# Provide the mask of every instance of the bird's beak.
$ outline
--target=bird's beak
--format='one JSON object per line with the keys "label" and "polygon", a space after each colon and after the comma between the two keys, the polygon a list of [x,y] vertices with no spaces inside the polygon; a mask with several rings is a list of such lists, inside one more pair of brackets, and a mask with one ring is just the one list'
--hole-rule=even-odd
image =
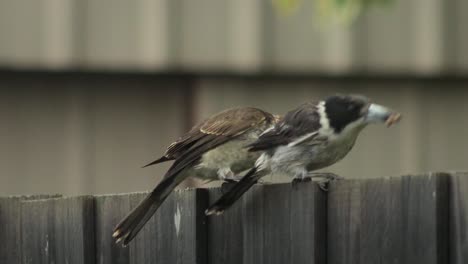
{"label": "bird's beak", "polygon": [[376,104],[370,104],[369,108],[368,108],[365,120],[368,123],[385,123],[389,126],[390,126],[395,123],[398,122],[401,117],[401,115],[383,106]]}

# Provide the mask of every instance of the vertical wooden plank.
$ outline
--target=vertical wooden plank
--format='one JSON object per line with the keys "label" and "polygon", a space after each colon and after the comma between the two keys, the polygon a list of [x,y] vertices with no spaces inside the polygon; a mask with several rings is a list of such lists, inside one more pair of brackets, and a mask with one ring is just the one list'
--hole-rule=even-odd
{"label": "vertical wooden plank", "polygon": [[226,28],[227,33],[226,62],[226,67],[234,71],[249,72],[259,70],[262,63],[262,27],[264,26],[262,23],[264,18],[262,13],[263,7],[263,1],[253,0],[228,0],[226,8],[227,13]]}
{"label": "vertical wooden plank", "polygon": [[19,208],[19,197],[2,197],[0,200],[0,241],[9,241],[6,243],[0,243],[0,263],[20,263],[20,248],[19,243],[20,239]]}
{"label": "vertical wooden plank", "polygon": [[85,48],[81,58],[87,67],[96,67],[118,69],[135,68],[141,70],[150,70],[167,68],[171,62],[169,55],[172,47],[169,39],[172,29],[171,19],[170,1],[164,0],[141,0],[128,2],[124,0],[82,1],[75,2],[83,2],[83,13],[78,18],[83,27],[83,39]]}
{"label": "vertical wooden plank", "polygon": [[266,67],[284,71],[305,72],[325,72],[330,73],[345,72],[352,70],[353,58],[353,36],[350,28],[341,26],[332,26],[323,21],[315,15],[319,15],[318,5],[313,1],[303,1],[298,8],[288,15],[283,14],[268,1],[264,1],[263,11],[264,13],[263,31],[264,39],[262,40],[263,50],[271,50],[273,54],[264,54],[264,58],[268,63]]}
{"label": "vertical wooden plank", "polygon": [[77,30],[78,26],[75,18],[82,15],[76,7],[75,0],[51,0],[47,1],[39,1],[41,4],[41,26],[40,31],[41,37],[40,42],[41,50],[38,55],[41,60],[40,62],[42,67],[49,68],[62,69],[76,65],[74,60],[81,58],[77,58],[76,49],[80,42],[77,37],[78,33]]}
{"label": "vertical wooden plank", "polygon": [[[230,32],[228,26],[229,18],[228,5],[229,1],[202,0],[195,1],[180,1],[179,10],[176,11],[178,18],[181,22],[178,34],[181,42],[174,45],[180,45],[180,51],[178,56],[179,62],[183,69],[198,70],[218,70],[227,68],[228,49],[229,41],[228,37]],[[213,16],[214,12],[218,15]]]}
{"label": "vertical wooden plank", "polygon": [[264,263],[265,256],[264,243],[264,230],[263,228],[265,216],[263,210],[265,202],[263,193],[264,189],[263,186],[254,186],[250,191],[245,194],[241,202],[242,208],[242,216],[243,220],[242,227],[243,239],[242,243],[243,251],[243,264],[260,263]]}
{"label": "vertical wooden plank", "polygon": [[44,199],[40,200],[26,201],[21,204],[21,245],[22,263],[25,264],[33,263],[44,264],[53,262],[56,258],[56,250],[57,246],[55,238],[55,232],[53,224],[55,210],[52,200]]}
{"label": "vertical wooden plank", "polygon": [[[242,202],[238,202],[233,205],[233,207],[228,210],[221,216],[211,216],[207,218],[208,228],[208,247],[209,251],[208,258],[209,263],[215,264],[216,263],[232,264],[243,263],[243,225]],[[222,196],[221,188],[213,188],[209,190],[209,196],[210,204],[214,203],[218,197]]]}
{"label": "vertical wooden plank", "polygon": [[299,184],[291,189],[291,201],[289,206],[291,209],[290,218],[291,223],[290,225],[292,241],[296,243],[291,245],[291,263],[326,263],[327,253],[326,254],[327,228],[327,194],[318,188],[315,183],[303,184]]}
{"label": "vertical wooden plank", "polygon": [[460,173],[453,173],[450,178],[450,214],[449,212],[450,220],[450,239],[449,243],[450,253],[450,264],[459,264],[468,263],[468,173],[464,172],[464,173],[458,172]]}
{"label": "vertical wooden plank", "polygon": [[95,256],[94,251],[94,202],[92,197],[88,196],[82,196],[80,197],[46,199],[23,201],[21,204],[21,251],[22,259],[21,263],[81,263],[83,264],[94,263]]}
{"label": "vertical wooden plank", "polygon": [[206,227],[204,211],[207,206],[207,195],[204,189],[193,189],[173,192],[127,248],[115,244],[112,235],[113,227],[133,208],[145,197],[148,193],[135,193],[120,195],[103,196],[97,197],[96,206],[96,222],[97,264],[113,263],[206,263]]}
{"label": "vertical wooden plank", "polygon": [[[247,264],[252,263],[324,263],[326,259],[326,195],[318,189],[314,183],[303,183],[294,188],[289,184],[257,185],[244,195],[243,199],[237,203],[233,207],[220,216],[210,216],[209,221],[209,236],[208,243],[210,263],[242,263]],[[210,202],[213,203],[220,195],[220,190],[214,189],[210,191]]]}
{"label": "vertical wooden plank", "polygon": [[139,194],[125,194],[123,195],[101,196],[96,196],[95,212],[96,216],[95,223],[96,253],[96,263],[103,264],[111,263],[113,264],[128,263],[129,255],[129,248],[127,247],[123,248],[115,244],[112,238],[112,231],[114,227],[126,214],[130,209],[130,204],[129,200],[130,196],[137,195]]}
{"label": "vertical wooden plank", "polygon": [[0,241],[7,241],[7,243],[0,243],[0,263],[21,263],[21,202],[25,200],[43,199],[47,197],[59,197],[59,195],[54,195],[50,196],[46,195],[34,195],[30,196],[22,196],[0,197]]}
{"label": "vertical wooden plank", "polygon": [[465,47],[468,46],[468,35],[461,25],[468,25],[468,18],[464,10],[467,10],[468,6],[468,2],[461,0],[455,0],[457,1],[444,2],[444,7],[448,10],[448,14],[450,23],[446,26],[446,34],[452,34],[448,36],[451,37],[448,41],[453,40],[454,44],[447,43],[446,45],[448,49],[453,48],[455,49],[451,53],[452,57],[446,60],[453,63],[452,69],[453,69],[461,73],[468,73],[468,52]]}
{"label": "vertical wooden plank", "polygon": [[53,263],[64,263],[91,264],[95,263],[95,248],[94,225],[94,198],[91,196],[80,196],[54,200],[55,215],[54,218],[54,227],[55,239],[57,247],[56,252],[56,259]]}
{"label": "vertical wooden plank", "polygon": [[436,0],[415,0],[407,3],[407,8],[411,10],[410,23],[413,29],[412,33],[409,37],[409,45],[407,49],[412,51],[411,54],[411,59],[408,63],[408,68],[410,68],[413,73],[420,74],[437,74],[443,69],[444,55],[444,41],[453,41],[455,40],[445,38],[444,31],[448,29],[444,27],[444,9],[447,5],[447,3]]}
{"label": "vertical wooden plank", "polygon": [[[409,66],[410,62],[414,59],[414,51],[411,49],[412,45],[412,37],[415,33],[413,27],[407,25],[413,25],[413,14],[415,11],[410,2],[401,2],[397,1],[392,4],[392,8],[377,8],[371,12],[365,12],[358,18],[354,27],[356,31],[352,39],[354,41],[353,48],[354,61],[358,69],[368,69],[373,72],[384,72],[389,73],[402,72],[412,70]],[[384,31],[387,38],[382,38]]]}
{"label": "vertical wooden plank", "polygon": [[447,263],[448,259],[448,208],[448,175],[435,173],[423,176],[412,176],[365,180],[340,181],[332,185],[329,195],[328,204],[328,263]]}

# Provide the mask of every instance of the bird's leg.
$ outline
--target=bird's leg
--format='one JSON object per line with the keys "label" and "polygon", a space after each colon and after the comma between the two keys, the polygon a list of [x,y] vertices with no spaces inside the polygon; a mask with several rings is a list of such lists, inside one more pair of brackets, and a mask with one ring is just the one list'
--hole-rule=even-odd
{"label": "bird's leg", "polygon": [[223,168],[218,170],[218,176],[220,180],[231,183],[240,181],[243,177],[243,174],[236,174],[229,168]]}
{"label": "bird's leg", "polygon": [[235,174],[232,171],[229,167],[224,167],[226,168],[221,168],[217,170],[218,177],[220,180],[227,181],[232,180],[236,180]]}
{"label": "bird's leg", "polygon": [[333,173],[320,173],[308,172],[308,177],[311,178],[316,178],[320,179],[317,183],[320,189],[324,190],[322,191],[327,191],[329,190],[328,187],[329,182],[339,180],[341,180],[343,177]]}
{"label": "bird's leg", "polygon": [[307,182],[311,181],[311,177],[308,176],[308,172],[304,170],[296,174],[296,175],[292,181],[292,185],[294,189],[297,189],[297,184],[303,182]]}

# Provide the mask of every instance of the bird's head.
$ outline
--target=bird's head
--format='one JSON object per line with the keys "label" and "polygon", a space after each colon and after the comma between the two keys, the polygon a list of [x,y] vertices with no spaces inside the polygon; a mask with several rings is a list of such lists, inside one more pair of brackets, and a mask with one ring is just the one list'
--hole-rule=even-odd
{"label": "bird's head", "polygon": [[369,99],[363,96],[357,95],[334,95],[325,99],[324,104],[324,108],[331,127],[338,133],[344,129],[349,127],[352,128],[362,128],[371,123],[384,123],[389,126],[399,121],[401,115],[386,107],[373,103],[371,103]]}

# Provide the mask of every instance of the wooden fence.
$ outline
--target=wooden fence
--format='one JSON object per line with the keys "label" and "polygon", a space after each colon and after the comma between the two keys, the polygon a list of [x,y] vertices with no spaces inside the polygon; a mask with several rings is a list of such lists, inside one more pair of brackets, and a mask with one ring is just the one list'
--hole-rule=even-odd
{"label": "wooden fence", "polygon": [[59,195],[47,196],[9,197],[0,198],[0,264],[15,263],[95,264],[113,263],[197,263],[246,264],[329,263],[333,264],[414,263],[434,264],[451,263],[468,263],[468,173],[434,173],[428,175],[359,180],[344,180],[332,184],[328,193],[323,192],[311,183],[303,183],[293,187],[289,184],[258,185],[248,192],[242,200],[222,216],[204,217],[204,209],[220,195],[220,189],[197,189],[174,192],[131,244],[124,248],[114,244],[111,235],[113,227],[133,207],[144,197],[146,193],[94,196],[64,197]]}

